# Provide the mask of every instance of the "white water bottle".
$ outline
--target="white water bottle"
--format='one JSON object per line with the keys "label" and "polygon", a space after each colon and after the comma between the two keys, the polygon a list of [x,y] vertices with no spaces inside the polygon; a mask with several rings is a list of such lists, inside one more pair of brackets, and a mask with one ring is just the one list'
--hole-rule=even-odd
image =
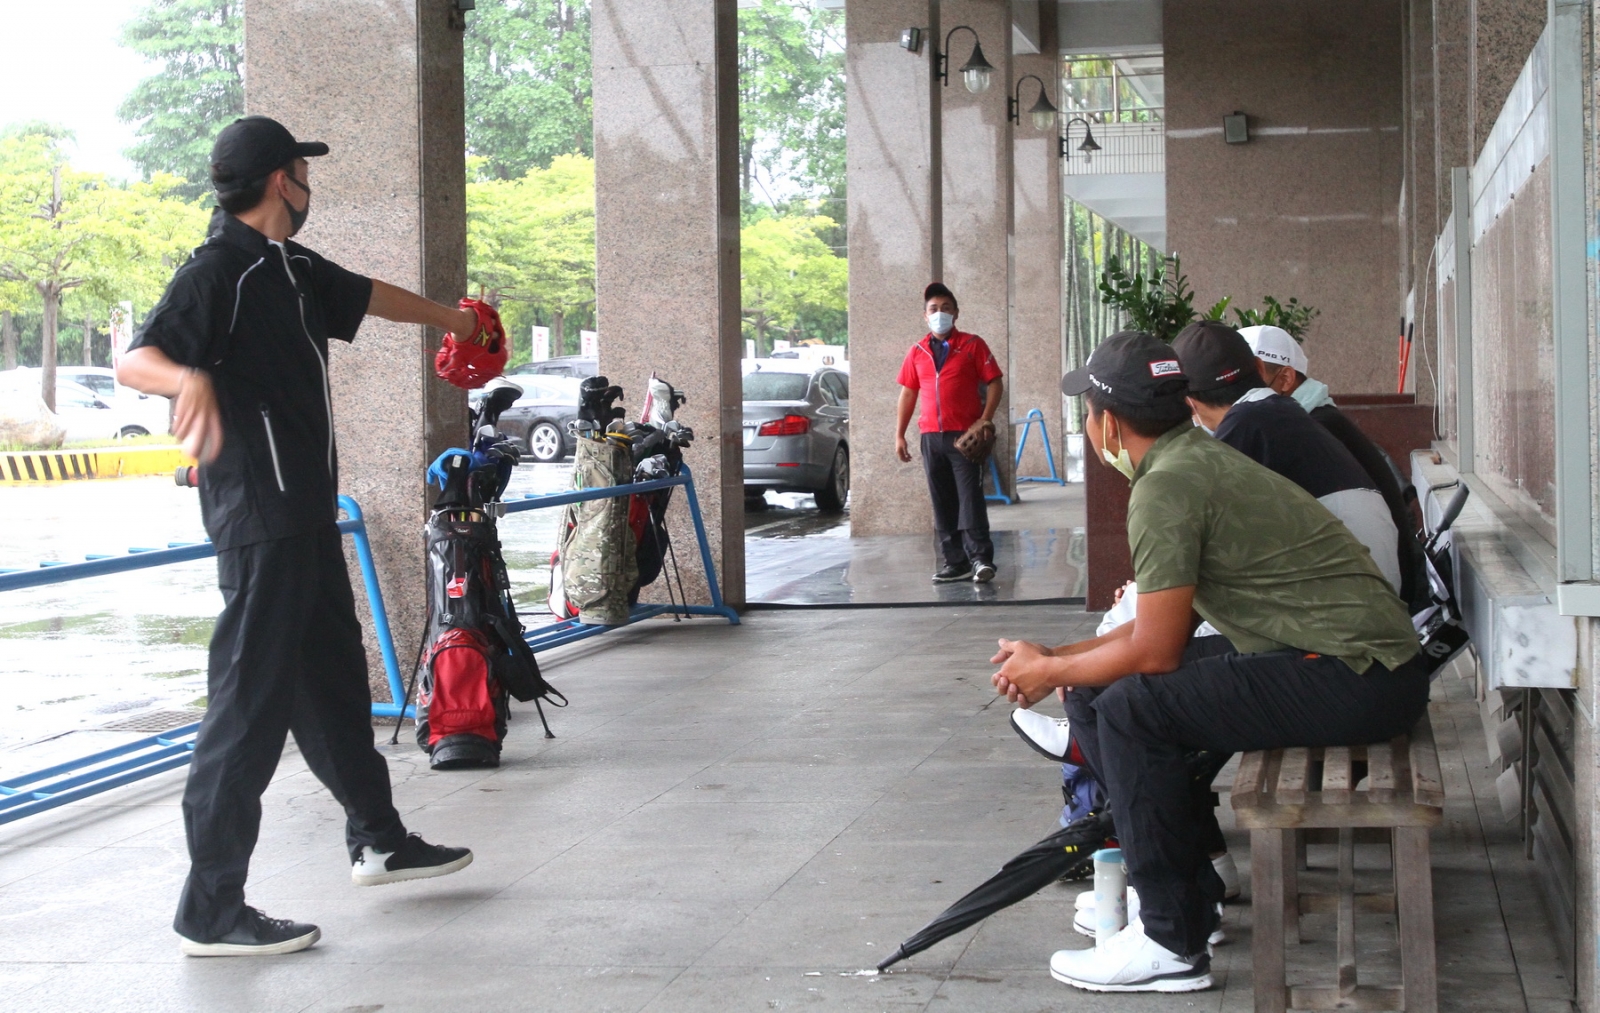
{"label": "white water bottle", "polygon": [[1096,946],[1102,945],[1128,924],[1126,893],[1127,880],[1125,867],[1120,849],[1103,849],[1093,854],[1096,912]]}

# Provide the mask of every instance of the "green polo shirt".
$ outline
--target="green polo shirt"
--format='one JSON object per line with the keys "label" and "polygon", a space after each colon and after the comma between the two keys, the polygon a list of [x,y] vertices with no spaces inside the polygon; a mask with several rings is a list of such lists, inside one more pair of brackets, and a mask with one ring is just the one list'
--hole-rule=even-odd
{"label": "green polo shirt", "polygon": [[1135,574],[1140,593],[1194,585],[1194,609],[1246,654],[1290,648],[1335,657],[1363,673],[1375,659],[1392,670],[1417,654],[1420,643],[1405,609],[1379,571],[1367,549],[1331,513],[1303,489],[1194,426],[1183,425],[1160,436],[1141,461],[1132,480],[1127,526]]}

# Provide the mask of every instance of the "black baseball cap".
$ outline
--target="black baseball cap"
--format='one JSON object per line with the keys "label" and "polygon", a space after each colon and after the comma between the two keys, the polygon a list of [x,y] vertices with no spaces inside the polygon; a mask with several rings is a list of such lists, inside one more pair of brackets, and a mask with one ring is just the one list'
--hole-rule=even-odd
{"label": "black baseball cap", "polygon": [[1188,387],[1181,363],[1170,346],[1149,334],[1141,331],[1123,331],[1112,335],[1095,348],[1086,365],[1065,375],[1061,382],[1062,393],[1068,396],[1082,395],[1092,388],[1113,402],[1133,407],[1156,407],[1182,403]]}
{"label": "black baseball cap", "polygon": [[1172,350],[1176,353],[1189,380],[1191,394],[1201,394],[1242,384],[1248,387],[1261,386],[1256,357],[1245,338],[1234,328],[1217,321],[1204,321],[1192,324],[1182,330],[1173,342]]}
{"label": "black baseball cap", "polygon": [[323,156],[329,153],[328,145],[321,142],[300,142],[279,122],[264,116],[247,116],[234,121],[222,130],[217,137],[211,153],[210,174],[215,188],[220,194],[243,189],[259,181],[297,158]]}

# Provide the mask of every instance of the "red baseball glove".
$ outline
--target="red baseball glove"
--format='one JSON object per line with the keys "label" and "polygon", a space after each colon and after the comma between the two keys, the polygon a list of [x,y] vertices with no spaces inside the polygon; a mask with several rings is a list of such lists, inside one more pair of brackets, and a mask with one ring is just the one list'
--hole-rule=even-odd
{"label": "red baseball glove", "polygon": [[437,375],[451,384],[464,389],[475,389],[502,375],[510,350],[510,345],[497,311],[486,302],[464,297],[459,303],[460,308],[473,310],[478,317],[475,332],[464,338],[451,333],[446,334],[435,361]]}

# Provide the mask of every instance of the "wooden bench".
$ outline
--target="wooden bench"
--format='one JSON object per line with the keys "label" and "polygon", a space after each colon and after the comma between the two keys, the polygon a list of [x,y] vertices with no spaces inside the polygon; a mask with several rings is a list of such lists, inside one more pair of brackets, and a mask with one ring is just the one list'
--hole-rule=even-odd
{"label": "wooden bench", "polygon": [[[1281,1013],[1287,1009],[1403,1010],[1412,1013],[1436,1013],[1437,981],[1429,832],[1441,821],[1444,796],[1438,756],[1427,714],[1409,732],[1386,743],[1363,746],[1289,748],[1244,754],[1230,794],[1238,825],[1251,830],[1254,995],[1256,1013]],[[1299,940],[1299,915],[1332,912],[1337,918],[1337,974],[1334,986],[1288,986],[1286,979],[1285,945]],[[1358,985],[1355,951],[1355,912],[1396,913],[1403,984],[1399,989]],[[1356,895],[1354,888],[1354,846],[1359,828],[1374,828],[1392,844],[1394,892]],[[1306,829],[1335,829],[1338,849],[1338,888],[1335,894],[1301,893],[1298,881]]]}

